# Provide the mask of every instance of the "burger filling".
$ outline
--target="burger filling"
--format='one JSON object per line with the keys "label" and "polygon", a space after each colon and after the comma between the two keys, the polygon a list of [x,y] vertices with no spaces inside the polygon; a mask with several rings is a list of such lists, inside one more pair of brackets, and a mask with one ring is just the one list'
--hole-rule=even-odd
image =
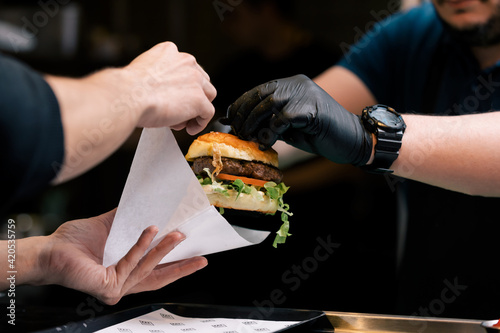
{"label": "burger filling", "polygon": [[284,203],[283,196],[289,188],[281,181],[283,176],[280,170],[272,166],[256,161],[251,161],[239,160],[218,156],[214,157],[210,156],[200,157],[193,161],[192,167],[202,186],[210,186],[210,190],[225,195],[229,196],[228,190],[234,190],[238,192],[236,200],[241,193],[251,195],[258,200],[264,200],[263,195],[267,196],[278,203],[278,209],[281,213],[281,219],[283,223],[278,231],[273,244],[274,248],[280,243],[284,243],[288,234],[289,226],[288,217],[293,214],[289,211],[289,205]]}
{"label": "burger filling", "polygon": [[[282,182],[283,175],[281,171],[275,167],[258,162],[252,161],[237,160],[231,158],[221,157],[222,163],[222,169],[220,173],[253,178],[270,181],[278,183]],[[213,158],[209,156],[197,158],[193,163],[193,170],[195,174],[201,174],[204,169],[208,168],[212,174],[216,168],[213,165]]]}

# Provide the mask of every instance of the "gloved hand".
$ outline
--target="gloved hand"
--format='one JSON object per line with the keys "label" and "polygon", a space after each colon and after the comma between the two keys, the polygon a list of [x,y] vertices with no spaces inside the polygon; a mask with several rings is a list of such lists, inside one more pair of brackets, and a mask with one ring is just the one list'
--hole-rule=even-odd
{"label": "gloved hand", "polygon": [[341,163],[348,163],[358,166],[364,166],[370,158],[373,144],[371,134],[365,130],[359,117],[346,110],[322,89],[306,76],[302,75],[297,75],[292,77],[276,80],[260,85],[245,93],[228,108],[227,116],[222,122],[227,125],[231,125],[232,129],[240,138],[259,142],[260,148],[264,150],[270,147],[279,139],[300,149],[323,156],[334,162]]}

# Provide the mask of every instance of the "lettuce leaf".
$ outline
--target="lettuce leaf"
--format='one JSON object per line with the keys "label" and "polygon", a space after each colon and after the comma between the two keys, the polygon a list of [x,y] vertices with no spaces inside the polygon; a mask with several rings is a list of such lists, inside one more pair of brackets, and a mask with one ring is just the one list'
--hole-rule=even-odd
{"label": "lettuce leaf", "polygon": [[285,243],[287,237],[292,235],[289,232],[289,226],[290,228],[288,217],[293,215],[293,213],[289,212],[289,205],[284,203],[283,196],[288,190],[290,188],[283,183],[277,184],[273,182],[269,182],[264,185],[266,192],[272,199],[276,199],[278,202],[278,209],[281,213],[281,219],[283,223],[280,228],[276,233],[275,239],[273,243],[273,247],[277,248],[277,245]]}
{"label": "lettuce leaf", "polygon": [[247,194],[251,194],[251,187],[247,185],[240,179],[239,179],[234,180],[231,185],[238,193],[236,198],[237,200],[241,193]]}
{"label": "lettuce leaf", "polygon": [[[237,179],[231,182],[218,182],[207,167],[203,170],[207,173],[208,177],[204,177],[200,175],[197,176],[201,185],[211,185],[213,190],[213,191],[229,196],[228,189],[235,189],[238,193],[236,198],[237,200],[241,193],[252,195],[256,200],[264,200],[261,191],[265,192],[266,195],[278,202],[278,210],[281,214],[281,219],[283,223],[277,232],[273,243],[273,247],[277,248],[277,245],[285,243],[287,237],[292,235],[288,232],[290,227],[289,220],[289,216],[294,215],[289,210],[290,208],[288,204],[284,203],[283,196],[289,189],[282,181],[279,185],[274,182],[267,182],[263,188],[245,184],[241,179]],[[223,214],[223,209],[219,211]]]}

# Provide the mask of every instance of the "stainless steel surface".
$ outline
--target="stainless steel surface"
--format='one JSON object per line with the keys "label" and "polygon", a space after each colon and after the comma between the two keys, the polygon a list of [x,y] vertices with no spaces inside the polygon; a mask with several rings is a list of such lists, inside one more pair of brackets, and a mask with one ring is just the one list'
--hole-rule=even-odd
{"label": "stainless steel surface", "polygon": [[382,333],[384,332],[391,333],[395,332],[400,333],[479,333],[486,333],[485,329],[481,326],[482,320],[449,319],[443,318],[421,317],[401,316],[352,313],[325,311],[329,320],[335,329],[335,333],[360,332]]}

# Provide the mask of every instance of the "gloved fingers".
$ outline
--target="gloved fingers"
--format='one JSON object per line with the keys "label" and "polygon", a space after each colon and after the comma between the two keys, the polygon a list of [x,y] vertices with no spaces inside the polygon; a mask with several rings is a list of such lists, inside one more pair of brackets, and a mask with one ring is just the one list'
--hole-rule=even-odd
{"label": "gloved fingers", "polygon": [[277,140],[281,140],[283,139],[282,135],[288,131],[292,126],[291,121],[286,117],[284,113],[279,111],[273,107],[272,110],[272,115],[269,121],[264,121],[262,126],[255,130],[255,135],[259,144],[259,149],[264,150],[271,148]]}
{"label": "gloved fingers", "polygon": [[226,114],[226,120],[222,124],[231,125],[234,132],[239,133],[239,131],[246,119],[247,115],[262,99],[259,91],[255,88],[251,90],[246,92],[241,96],[232,104],[228,108]]}
{"label": "gloved fingers", "polygon": [[273,132],[270,128],[266,127],[264,127],[257,132],[257,141],[259,144],[259,149],[264,151],[272,147],[274,144],[280,137],[277,133]]}
{"label": "gloved fingers", "polygon": [[266,129],[270,128],[271,124],[270,122],[273,116],[279,112],[276,108],[273,95],[266,96],[266,98],[256,105],[253,108],[247,115],[245,119],[239,129],[238,134],[242,139],[258,138],[257,130],[261,131],[262,129]]}
{"label": "gloved fingers", "polygon": [[238,133],[246,118],[248,111],[253,109],[261,100],[260,96],[260,92],[255,88],[246,92],[242,95],[232,104],[228,106],[226,113],[226,117],[221,119],[220,122],[224,125],[230,125],[233,130]]}
{"label": "gloved fingers", "polygon": [[294,103],[290,103],[285,106],[274,122],[273,128],[276,133],[279,133],[280,139],[295,147],[312,153],[316,153],[312,147],[313,145],[313,141],[317,138],[319,127],[314,125],[315,121],[315,110],[308,107],[306,105]]}
{"label": "gloved fingers", "polygon": [[225,119],[221,120],[221,123],[227,125],[231,125],[232,128],[238,135],[241,128],[249,115],[256,106],[275,91],[277,85],[277,81],[271,81],[260,85],[246,92],[241,96],[232,104],[228,107],[226,117]]}
{"label": "gloved fingers", "polygon": [[307,130],[306,132],[311,135],[309,127],[310,128],[314,122],[314,120],[317,116],[317,112],[316,108],[311,108],[311,106],[306,103],[289,103],[283,107],[281,111],[281,119],[286,122],[288,122],[288,125],[294,129]]}

